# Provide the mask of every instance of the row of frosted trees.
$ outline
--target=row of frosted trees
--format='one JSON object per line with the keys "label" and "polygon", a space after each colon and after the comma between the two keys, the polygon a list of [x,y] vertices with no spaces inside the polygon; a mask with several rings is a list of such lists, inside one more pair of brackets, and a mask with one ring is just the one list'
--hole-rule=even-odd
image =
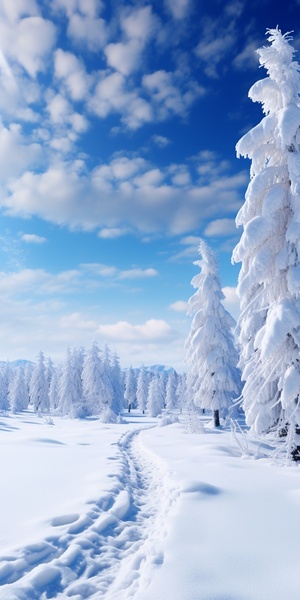
{"label": "row of frosted trees", "polygon": [[259,436],[273,431],[279,437],[286,437],[290,454],[300,461],[300,202],[300,65],[294,59],[295,51],[290,43],[292,38],[278,29],[267,31],[269,45],[258,50],[260,63],[267,71],[267,77],[255,83],[249,91],[249,97],[255,102],[261,103],[264,114],[262,121],[242,137],[237,146],[237,155],[251,159],[250,180],[244,204],[237,215],[236,224],[243,227],[241,238],[233,253],[233,262],[241,263],[238,286],[241,308],[241,315],[237,327],[239,354],[238,364],[230,333],[230,322],[220,303],[222,294],[212,256],[204,245],[200,246],[202,272],[192,282],[198,289],[189,303],[189,312],[193,317],[192,329],[186,347],[195,404],[209,402],[214,411],[228,404],[228,397],[236,395],[237,387],[235,364],[240,368],[243,382],[242,403],[249,428]]}
{"label": "row of frosted trees", "polygon": [[0,410],[16,413],[26,409],[30,404],[35,412],[39,414],[48,413],[81,418],[99,414],[104,422],[114,422],[124,409],[139,408],[143,413],[147,411],[151,416],[158,416],[164,408],[181,408],[185,393],[186,377],[178,374],[173,370],[169,372],[148,370],[143,366],[139,369],[130,368],[122,371],[117,354],[112,355],[107,345],[102,351],[94,341],[87,351],[82,348],[68,349],[64,360],[56,368],[50,358],[45,360],[44,355],[41,351],[36,364],[28,363],[25,368],[21,366],[13,367],[7,362],[0,370]]}

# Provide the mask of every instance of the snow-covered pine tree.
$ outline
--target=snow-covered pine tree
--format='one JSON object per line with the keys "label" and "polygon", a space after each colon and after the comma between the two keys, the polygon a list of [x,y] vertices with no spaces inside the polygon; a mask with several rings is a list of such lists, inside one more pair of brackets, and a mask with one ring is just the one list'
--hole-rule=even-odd
{"label": "snow-covered pine tree", "polygon": [[20,412],[24,410],[28,407],[29,399],[28,389],[25,382],[24,371],[21,367],[17,367],[14,372],[9,387],[9,399],[11,410],[14,413]]}
{"label": "snow-covered pine tree", "polygon": [[245,202],[237,215],[236,224],[244,228],[241,238],[233,253],[233,262],[241,262],[238,289],[242,311],[239,323],[239,338],[241,349],[240,365],[244,382],[243,401],[247,423],[257,435],[265,433],[275,426],[279,430],[287,423],[292,447],[298,446],[296,431],[300,422],[299,394],[300,390],[300,151],[300,84],[299,65],[294,59],[295,51],[290,43],[292,38],[278,29],[267,30],[269,46],[258,49],[260,63],[267,71],[268,77],[258,81],[250,89],[249,96],[253,101],[261,103],[265,115],[261,122],[240,139],[237,145],[237,155],[251,158],[251,178],[246,194]]}
{"label": "snow-covered pine tree", "polygon": [[29,395],[29,392],[30,381],[34,368],[34,364],[30,362],[27,362],[25,368],[24,373],[24,377],[28,392]]}
{"label": "snow-covered pine tree", "polygon": [[43,351],[39,353],[38,361],[33,371],[32,376],[30,380],[29,389],[30,400],[33,405],[34,410],[39,414],[43,412],[49,411],[50,405],[48,390],[48,384],[46,378],[46,368],[44,362],[44,356]]}
{"label": "snow-covered pine tree", "polygon": [[165,399],[162,387],[161,379],[157,371],[152,378],[150,382],[148,392],[147,409],[151,417],[156,417],[161,414],[164,407],[164,403]]}
{"label": "snow-covered pine tree", "polygon": [[0,368],[0,411],[8,411],[10,407],[9,402],[9,388],[12,377],[12,370],[8,361]]}
{"label": "snow-covered pine tree", "polygon": [[58,380],[58,374],[59,368],[57,368],[53,371],[49,388],[49,395],[50,407],[51,411],[55,411],[57,409],[59,401]]}
{"label": "snow-covered pine tree", "polygon": [[85,355],[85,350],[82,346],[78,348],[74,348],[72,352],[72,356],[71,360],[74,380],[74,386],[76,389],[77,402],[76,409],[76,416],[80,416],[81,412],[81,408],[83,396],[83,391],[82,374]]}
{"label": "snow-covered pine tree", "polygon": [[172,410],[176,408],[178,404],[177,391],[178,380],[178,376],[176,372],[175,371],[171,371],[168,375],[168,377],[166,387],[166,394],[165,398],[166,408],[170,410]]}
{"label": "snow-covered pine tree", "polygon": [[131,408],[134,408],[136,404],[136,380],[134,371],[132,367],[130,367],[126,369],[125,378],[125,388],[124,397],[127,404],[128,410],[130,413]]}
{"label": "snow-covered pine tree", "polygon": [[121,371],[119,358],[116,352],[113,357],[112,364],[111,376],[111,380],[113,391],[113,399],[111,408],[117,415],[121,413],[124,408],[125,401],[124,396],[124,388]]}
{"label": "snow-covered pine tree", "polygon": [[187,378],[187,374],[184,372],[178,375],[178,380],[176,392],[177,400],[180,411],[181,412],[186,404],[188,403],[188,393]]}
{"label": "snow-covered pine tree", "polygon": [[77,389],[74,365],[74,356],[69,347],[67,350],[66,356],[62,364],[57,388],[58,392],[58,401],[57,412],[63,416],[75,417],[78,416],[78,406],[81,400],[81,396],[78,396],[78,389]]}
{"label": "snow-covered pine tree", "polygon": [[51,357],[48,357],[46,365],[46,370],[45,374],[48,385],[49,389],[51,381],[55,368],[52,360]]}
{"label": "snow-covered pine tree", "polygon": [[83,415],[86,416],[94,414],[98,414],[102,412],[104,407],[102,400],[104,392],[103,388],[102,375],[103,370],[99,347],[95,341],[93,341],[92,345],[87,351],[84,360],[82,374],[83,396]]}
{"label": "snow-covered pine tree", "polygon": [[103,394],[102,400],[103,404],[113,410],[112,407],[114,395],[112,380],[113,375],[112,370],[111,355],[110,350],[107,344],[105,344],[104,349],[102,355],[102,376],[103,390],[104,396]]}
{"label": "snow-covered pine tree", "polygon": [[204,241],[200,241],[199,252],[203,259],[193,262],[202,269],[200,273],[194,276],[191,283],[197,290],[188,302],[188,314],[193,316],[190,332],[185,344],[186,360],[189,366],[189,378],[192,383],[190,391],[192,401],[198,407],[211,409],[213,413],[215,426],[219,426],[219,409],[226,409],[230,406],[233,399],[239,392],[239,374],[236,366],[238,358],[231,329],[236,323],[226,310],[221,301],[225,298],[221,288],[216,259],[213,252]]}
{"label": "snow-covered pine tree", "polygon": [[137,387],[136,394],[137,404],[140,411],[144,414],[147,404],[148,398],[149,376],[143,364],[140,369],[139,373],[137,377]]}

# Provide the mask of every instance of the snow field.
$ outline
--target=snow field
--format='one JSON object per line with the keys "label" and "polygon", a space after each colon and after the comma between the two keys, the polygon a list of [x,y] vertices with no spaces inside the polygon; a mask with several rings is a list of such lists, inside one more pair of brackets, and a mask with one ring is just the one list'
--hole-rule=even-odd
{"label": "snow field", "polygon": [[[248,445],[249,456],[242,459],[240,449],[229,431],[208,429],[207,418],[203,418],[205,429],[203,434],[184,434],[182,424],[174,424],[168,427],[143,432],[139,435],[146,446],[160,455],[168,466],[175,481],[180,482],[181,490],[175,513],[169,518],[169,532],[164,545],[165,562],[162,569],[156,572],[148,589],[137,593],[135,600],[280,600],[284,598],[299,600],[299,588],[297,575],[300,564],[299,555],[300,523],[299,519],[300,497],[300,467],[281,468],[280,463],[272,464],[269,458],[263,458],[265,449],[260,449],[258,440],[250,439]],[[261,458],[254,460],[258,454]]]}
{"label": "snow field", "polygon": [[[152,426],[167,419],[155,420],[132,411],[125,424],[103,425],[97,418],[83,421],[55,418],[53,427],[31,413],[1,418],[0,446],[5,460],[2,479],[4,494],[0,496],[0,600],[88,599],[95,600],[280,600],[300,600],[298,583],[300,524],[300,473],[298,465],[283,468],[283,460],[272,461],[266,457],[271,448],[240,431],[234,435],[227,429],[212,430],[207,415],[201,417],[204,428],[201,434],[186,433],[185,417],[180,416],[180,421],[164,427]],[[5,528],[6,520],[13,526],[11,540]],[[7,485],[13,485],[9,493],[13,499],[10,512]]]}
{"label": "snow field", "polygon": [[[47,521],[56,531],[47,535],[44,540],[26,545],[19,550],[2,557],[0,564],[0,598],[13,600],[72,597],[76,600],[83,598],[132,598],[140,583],[141,573],[144,586],[149,582],[153,568],[162,563],[163,556],[159,543],[165,534],[165,522],[170,509],[176,498],[172,483],[162,460],[140,444],[134,424],[129,425],[130,430],[123,434],[124,426],[119,426],[119,441],[114,441],[117,426],[105,426],[90,421],[86,423],[86,434],[90,425],[93,433],[97,424],[99,438],[104,433],[110,430],[110,444],[114,449],[113,454],[104,446],[104,459],[111,465],[110,472],[106,474],[105,486],[110,478],[109,491],[102,485],[97,502],[91,498],[87,503],[88,510],[59,515]],[[47,437],[43,448],[64,447],[63,443],[54,444],[54,440]],[[79,429],[75,421],[64,422],[71,428]],[[63,455],[59,469],[62,469]]]}

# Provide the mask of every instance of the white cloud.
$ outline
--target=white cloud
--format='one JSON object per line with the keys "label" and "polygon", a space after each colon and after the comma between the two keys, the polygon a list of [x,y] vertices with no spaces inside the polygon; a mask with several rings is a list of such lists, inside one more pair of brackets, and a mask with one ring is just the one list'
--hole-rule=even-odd
{"label": "white cloud", "polygon": [[96,18],[88,16],[83,16],[76,13],[70,17],[70,19],[67,32],[71,39],[79,44],[86,45],[90,50],[95,52],[104,47],[107,39],[107,31],[105,21],[100,18]]}
{"label": "white cloud", "polygon": [[1,49],[6,56],[18,62],[31,77],[35,78],[38,72],[46,70],[46,61],[54,45],[56,37],[56,29],[53,23],[39,16],[30,16],[12,24],[0,19],[0,29]]}
{"label": "white cloud", "polygon": [[35,143],[31,144],[29,143],[23,133],[20,125],[15,124],[11,124],[9,128],[4,127],[0,121],[0,176],[3,182],[11,178],[17,176],[26,169],[30,167],[42,166],[43,162],[43,153],[41,145]]}
{"label": "white cloud", "polygon": [[46,109],[49,114],[51,123],[59,131],[60,135],[58,139],[53,136],[52,135],[49,141],[49,145],[53,148],[64,153],[71,149],[73,142],[77,139],[78,135],[82,133],[88,129],[89,123],[85,117],[78,112],[74,112],[72,104],[61,94],[52,95],[50,92],[48,95],[48,100]]}
{"label": "white cloud", "polygon": [[[175,234],[182,234],[200,227],[210,219],[227,218],[227,214],[236,214],[242,203],[242,192],[246,180],[245,175],[222,175],[220,185],[214,175],[204,183],[186,185],[183,198],[181,184],[170,181],[170,168],[163,171],[157,170],[140,157],[131,159],[120,156],[110,162],[97,168],[90,173],[84,169],[84,165],[73,162],[58,163],[43,173],[26,172],[18,179],[9,181],[7,185],[7,194],[0,199],[0,204],[9,215],[35,215],[55,223],[91,230],[98,228],[130,228],[145,233],[163,231]],[[197,163],[190,168],[197,169]],[[44,200],[51,198],[51,202]]]}
{"label": "white cloud", "polygon": [[44,243],[47,241],[45,237],[39,236],[35,234],[22,234],[21,236],[21,240],[27,243],[40,244]]}
{"label": "white cloud", "polygon": [[183,250],[178,252],[170,258],[171,262],[179,262],[187,260],[191,261],[195,260],[199,258],[199,254],[198,250],[201,239],[201,237],[190,235],[192,236],[186,236],[181,239],[180,242],[181,245],[186,246]]}
{"label": "white cloud", "polygon": [[165,339],[170,339],[174,334],[170,325],[166,321],[159,319],[149,319],[144,324],[138,325],[134,325],[126,321],[120,321],[115,324],[107,325],[101,325],[98,330],[100,334],[109,340],[128,341],[126,342],[142,341],[146,343],[159,341]]}
{"label": "white cloud", "polygon": [[234,219],[223,218],[225,219],[217,219],[210,222],[206,228],[203,234],[209,237],[224,237],[228,235],[237,234],[237,228]]}
{"label": "white cloud", "polygon": [[127,228],[104,228],[98,232],[98,236],[103,239],[115,239],[123,236],[130,232],[131,231]]}
{"label": "white cloud", "polygon": [[201,241],[201,237],[192,235],[191,235],[183,237],[180,241],[181,246],[182,245],[189,246],[198,247]]}
{"label": "white cloud", "polygon": [[165,3],[167,8],[171,13],[174,19],[180,20],[186,17],[189,9],[190,8],[191,0],[165,0]]}
{"label": "white cloud", "polygon": [[72,99],[76,101],[81,100],[87,97],[92,81],[92,77],[86,73],[84,66],[74,54],[57,49],[55,53],[54,61],[55,75],[58,79],[63,81],[66,88]]}
{"label": "white cloud", "polygon": [[140,64],[141,58],[141,51],[143,47],[139,40],[133,39],[126,43],[113,43],[108,45],[105,49],[105,53],[107,58],[107,62],[110,67],[112,67],[124,75],[128,75],[138,68]]}
{"label": "white cloud", "polygon": [[130,39],[139,39],[144,45],[148,38],[154,35],[159,25],[158,18],[152,13],[152,7],[148,5],[144,7],[132,10],[131,12],[125,12],[121,19],[121,28],[129,40]]}
{"label": "white cloud", "polygon": [[0,360],[11,360],[24,358],[35,361],[41,350],[56,362],[60,361],[64,358],[67,347],[89,347],[95,338],[101,347],[106,342],[118,353],[122,367],[131,366],[140,366],[142,362],[148,365],[157,363],[158,356],[161,363],[182,369],[182,350],[186,333],[180,333],[165,321],[157,319],[148,319],[137,325],[133,324],[129,321],[108,324],[106,318],[99,319],[90,309],[79,312],[71,306],[67,306],[56,299],[37,301],[29,294],[27,300],[18,300],[2,296],[0,319]]}
{"label": "white cloud", "polygon": [[186,313],[188,305],[187,301],[184,301],[180,300],[170,304],[169,308],[174,311],[177,312],[182,312]]}
{"label": "white cloud", "polygon": [[111,160],[110,167],[113,178],[120,180],[129,179],[142,169],[144,169],[146,165],[146,161],[141,158],[128,159],[127,157],[122,157]]}
{"label": "white cloud", "polygon": [[102,118],[106,118],[111,113],[116,113],[121,114],[121,122],[130,129],[136,129],[144,124],[153,120],[152,106],[138,95],[137,91],[127,91],[126,86],[126,81],[124,75],[119,72],[115,72],[107,76],[102,76],[96,86],[94,94],[91,98],[88,105],[91,112]]}
{"label": "white cloud", "polygon": [[134,184],[139,187],[150,187],[154,186],[155,187],[160,184],[160,183],[164,178],[164,176],[160,169],[155,168],[157,169],[152,169],[147,171],[141,175],[137,177],[134,178]]}
{"label": "white cloud", "polygon": [[120,272],[118,277],[120,280],[131,279],[149,278],[156,277],[158,274],[157,270],[150,268],[147,269],[133,268],[134,269],[124,270]]}
{"label": "white cloud", "polygon": [[224,5],[223,12],[220,13],[219,17],[213,19],[209,17],[203,18],[200,24],[199,42],[195,49],[195,54],[204,65],[204,71],[208,77],[215,78],[219,76],[220,67],[232,56],[238,39],[238,20],[242,13],[244,8],[244,3],[239,0],[234,0]]}
{"label": "white cloud", "polygon": [[68,17],[71,17],[74,13],[78,13],[92,18],[97,16],[102,9],[103,8],[103,4],[102,0],[52,0],[52,10],[61,10],[65,12]]}
{"label": "white cloud", "polygon": [[[63,295],[72,294],[75,290],[80,291],[84,285],[86,289],[90,288],[94,289],[103,285],[118,285],[119,287],[129,280],[139,280],[152,278],[158,276],[158,272],[152,268],[148,268],[144,269],[136,267],[128,269],[119,269],[113,265],[107,265],[99,263],[85,263],[78,266],[78,268],[59,272],[54,274],[42,269],[19,268],[18,270],[10,272],[0,272],[0,294],[3,296],[14,296],[21,297],[29,293],[32,298],[38,297],[42,295]],[[46,239],[32,234],[23,234],[20,239],[25,242],[38,244],[46,241]]]}
{"label": "white cloud", "polygon": [[238,70],[253,68],[257,68],[259,62],[258,55],[256,51],[260,46],[260,42],[256,39],[248,40],[242,51],[238,54],[237,54],[233,60],[233,64]]}
{"label": "white cloud", "polygon": [[158,135],[153,135],[151,139],[152,139],[155,144],[160,147],[163,148],[167,146],[171,143],[169,139],[164,136]]}
{"label": "white cloud", "polygon": [[123,40],[109,44],[105,49],[108,65],[125,75],[129,75],[138,68],[142,62],[142,57],[143,51],[150,38],[154,35],[159,25],[157,17],[153,15],[151,6],[146,6],[141,8],[131,10],[127,9],[122,12],[120,20],[120,26],[124,36]]}
{"label": "white cloud", "polygon": [[205,89],[192,80],[182,81],[178,82],[176,73],[166,71],[161,69],[150,74],[144,75],[142,79],[142,84],[145,90],[149,95],[156,112],[158,120],[163,120],[167,118],[172,114],[176,114],[184,116],[195,100],[205,94]]}
{"label": "white cloud", "polygon": [[18,20],[23,17],[31,15],[39,15],[40,12],[37,4],[36,0],[14,0],[13,2],[10,0],[1,0],[1,10],[7,19],[12,22]]}
{"label": "white cloud", "polygon": [[104,6],[102,0],[52,0],[51,7],[53,11],[63,11],[67,16],[69,20],[67,30],[69,37],[77,44],[86,46],[90,51],[97,51],[105,45],[107,38],[107,28],[104,20],[99,16]]}

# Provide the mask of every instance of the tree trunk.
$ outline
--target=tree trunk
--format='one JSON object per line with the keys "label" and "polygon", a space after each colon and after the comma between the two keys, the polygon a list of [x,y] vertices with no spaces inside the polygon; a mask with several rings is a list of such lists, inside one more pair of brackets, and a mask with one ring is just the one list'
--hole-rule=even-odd
{"label": "tree trunk", "polygon": [[218,427],[220,426],[219,411],[220,410],[215,410],[213,411],[214,427]]}

